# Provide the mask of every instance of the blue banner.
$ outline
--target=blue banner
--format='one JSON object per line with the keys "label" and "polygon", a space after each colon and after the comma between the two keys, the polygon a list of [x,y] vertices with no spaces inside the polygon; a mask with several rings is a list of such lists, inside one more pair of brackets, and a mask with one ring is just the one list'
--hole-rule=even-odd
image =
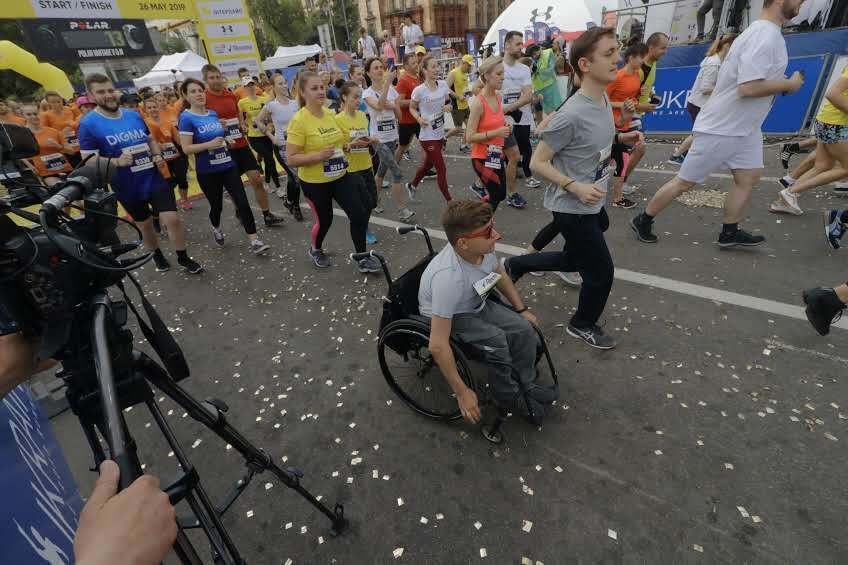
{"label": "blue banner", "polygon": [[[644,120],[646,131],[653,133],[665,132],[674,133],[685,133],[692,130],[691,118],[686,108],[686,98],[696,78],[699,66],[688,67],[658,68],[655,89],[657,96],[661,98],[661,103],[653,113],[646,115]],[[777,96],[771,110],[763,124],[762,131],[766,133],[797,133],[802,129],[827,59],[827,54],[790,59],[785,75],[789,76],[797,70],[803,70],[805,74],[804,84],[798,92],[789,96]]]}
{"label": "blue banner", "polygon": [[0,492],[3,498],[0,520],[0,563],[12,565],[40,564],[63,565],[74,563],[73,540],[82,503],[73,479],[48,421],[26,386],[19,386],[0,401]]}

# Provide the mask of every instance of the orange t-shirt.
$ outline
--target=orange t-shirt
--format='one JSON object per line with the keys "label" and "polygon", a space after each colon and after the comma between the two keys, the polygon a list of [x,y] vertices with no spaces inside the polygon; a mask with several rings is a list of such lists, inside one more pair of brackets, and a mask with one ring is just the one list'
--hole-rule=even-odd
{"label": "orange t-shirt", "polygon": [[153,139],[159,143],[162,154],[162,158],[167,161],[178,158],[180,154],[175,141],[178,137],[175,126],[169,119],[169,115],[160,115],[160,120],[158,123],[149,118],[144,120],[147,126]]}
{"label": "orange t-shirt", "polygon": [[65,128],[71,128],[72,134],[66,137],[67,144],[74,146],[79,152],[79,144],[77,136],[76,125],[77,121],[74,116],[70,108],[64,107],[61,116],[49,110],[40,114],[41,126],[52,128],[62,133]]}
{"label": "orange t-shirt", "polygon": [[48,146],[47,143],[50,139],[62,146],[65,145],[65,140],[60,131],[49,127],[43,127],[37,132],[33,132],[36,139],[39,145],[39,154],[31,159],[32,162],[39,176],[44,177],[52,176],[72,171],[72,167],[62,152],[62,148]]}
{"label": "orange t-shirt", "polygon": [[[616,79],[607,85],[606,92],[611,102],[622,102],[630,99],[637,103],[640,94],[641,84],[639,73],[629,74],[627,67],[619,70],[616,75]],[[630,124],[630,119],[626,122],[617,127],[620,131],[624,131],[628,129]],[[616,124],[622,111],[617,108],[613,108],[613,113]]]}
{"label": "orange t-shirt", "polygon": [[[240,86],[234,90],[234,94],[240,99],[247,97],[247,92],[245,86]],[[256,96],[261,96],[265,93],[263,89],[257,85],[255,89]]]}
{"label": "orange t-shirt", "polygon": [[0,123],[8,123],[20,125],[26,125],[26,120],[10,112],[4,115],[0,115]]}

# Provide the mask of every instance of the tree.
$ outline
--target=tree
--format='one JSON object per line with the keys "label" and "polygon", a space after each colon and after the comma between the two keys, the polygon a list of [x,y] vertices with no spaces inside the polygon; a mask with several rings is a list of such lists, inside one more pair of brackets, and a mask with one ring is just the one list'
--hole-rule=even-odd
{"label": "tree", "polygon": [[[3,69],[0,73],[0,95],[7,97],[20,99],[40,97],[43,90],[39,84],[13,71]],[[28,48],[27,44],[19,27],[14,20],[0,20],[0,40],[8,40],[23,48]],[[72,83],[77,84],[81,83],[82,76],[77,64],[72,62],[63,62],[45,61],[53,64],[64,71]]]}
{"label": "tree", "polygon": [[160,42],[160,50],[162,55],[167,55],[177,53],[181,53],[189,50],[186,42],[184,38],[176,34],[168,34],[163,36]]}
{"label": "tree", "polygon": [[[303,10],[300,0],[248,0],[248,7],[255,26],[255,31],[262,56],[270,56],[277,46],[289,46],[307,43],[317,42],[317,34]],[[316,41],[310,41],[314,37]],[[270,48],[269,52],[263,52]]]}
{"label": "tree", "polygon": [[[354,51],[356,46],[360,24],[358,5],[354,0],[318,0],[315,7],[310,16],[314,28],[319,24],[330,23],[333,28],[338,48],[345,51]],[[330,22],[330,13],[332,17]]]}

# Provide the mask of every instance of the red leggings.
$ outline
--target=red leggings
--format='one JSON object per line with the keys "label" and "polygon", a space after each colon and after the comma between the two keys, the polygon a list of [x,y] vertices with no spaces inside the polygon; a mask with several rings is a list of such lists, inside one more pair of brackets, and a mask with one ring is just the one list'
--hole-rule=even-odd
{"label": "red leggings", "polygon": [[440,190],[446,201],[450,201],[452,198],[449,192],[446,176],[446,167],[443,159],[442,148],[442,140],[434,140],[432,141],[419,141],[425,153],[424,161],[417,170],[414,179],[411,184],[416,187],[418,186],[427,171],[434,167],[437,174],[437,182]]}

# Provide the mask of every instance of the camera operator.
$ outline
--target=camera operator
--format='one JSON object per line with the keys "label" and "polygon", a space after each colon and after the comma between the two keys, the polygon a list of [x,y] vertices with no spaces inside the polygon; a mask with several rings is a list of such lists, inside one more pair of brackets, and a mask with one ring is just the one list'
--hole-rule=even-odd
{"label": "camera operator", "polygon": [[111,185],[120,202],[142,230],[145,248],[153,252],[157,272],[170,270],[170,265],[159,247],[159,241],[152,224],[152,213],[157,212],[162,222],[167,227],[175,249],[179,264],[191,274],[201,273],[204,269],[187,254],[184,224],[176,212],[176,203],[173,192],[163,177],[161,170],[168,172],[159,145],[152,137],[142,117],[137,112],[118,107],[118,92],[109,78],[100,74],[87,75],[85,82],[90,97],[98,106],[82,118],[79,127],[80,146],[83,156],[94,153],[97,167],[116,168],[116,173],[112,180]]}

